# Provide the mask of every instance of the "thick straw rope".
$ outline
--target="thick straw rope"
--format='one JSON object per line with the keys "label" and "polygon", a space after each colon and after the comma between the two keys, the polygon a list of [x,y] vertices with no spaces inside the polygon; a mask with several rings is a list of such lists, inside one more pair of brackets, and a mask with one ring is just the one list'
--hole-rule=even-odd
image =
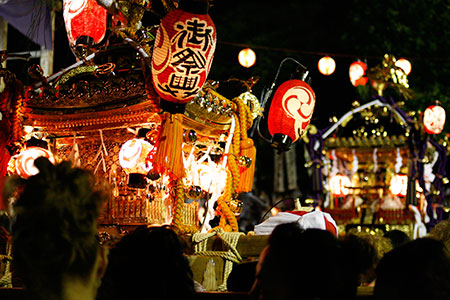
{"label": "thick straw rope", "polygon": [[8,241],[6,245],[6,249],[7,255],[0,255],[0,260],[6,260],[6,263],[4,275],[0,278],[0,287],[8,288],[12,288],[12,274],[10,270],[10,265],[12,260],[11,253],[11,243]]}
{"label": "thick straw rope", "polygon": [[[232,270],[233,263],[239,263],[243,260],[236,248],[239,238],[245,233],[237,232],[226,232],[221,228],[218,227],[207,233],[196,233],[192,236],[192,240],[194,243],[194,253],[195,255],[211,257],[220,257],[226,260],[225,262],[223,282],[218,288],[218,291],[227,291],[227,280]],[[208,239],[216,235],[221,238],[229,249],[228,251],[207,251],[207,245]]]}

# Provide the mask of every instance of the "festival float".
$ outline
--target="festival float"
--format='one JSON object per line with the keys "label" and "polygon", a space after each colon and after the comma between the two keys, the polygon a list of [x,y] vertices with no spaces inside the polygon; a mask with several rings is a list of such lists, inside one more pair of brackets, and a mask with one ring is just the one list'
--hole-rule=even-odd
{"label": "festival float", "polygon": [[[151,7],[151,1],[68,1],[64,2],[64,18],[70,45],[77,58],[76,63],[56,73],[46,77],[38,64],[28,69],[33,83],[25,87],[9,70],[1,69],[1,75],[7,86],[1,95],[2,130],[1,176],[16,174],[25,178],[37,174],[33,162],[37,157],[44,156],[55,162],[70,160],[74,166],[89,169],[101,180],[106,180],[112,188],[112,196],[106,205],[100,220],[100,236],[107,239],[122,235],[135,226],[171,225],[178,234],[192,238],[196,255],[221,258],[223,269],[218,285],[211,289],[226,289],[226,279],[231,270],[232,262],[240,262],[245,255],[258,255],[260,249],[253,249],[253,254],[235,250],[239,239],[237,218],[244,204],[236,198],[239,193],[251,191],[254,177],[256,151],[253,141],[247,134],[255,118],[263,113],[258,100],[250,91],[257,80],[252,78],[243,83],[248,91],[229,99],[217,92],[218,83],[208,79],[216,44],[216,31],[208,12],[208,1],[181,1],[176,7],[173,1],[161,1],[166,13],[159,24],[149,27],[140,27],[140,19]],[[225,250],[211,252],[206,243],[215,235],[225,243]],[[2,63],[8,54],[5,50],[1,53]],[[108,31],[106,25],[109,18],[113,25]],[[204,270],[208,260],[202,260]]]}
{"label": "festival float", "polygon": [[445,176],[446,148],[435,140],[434,135],[441,133],[445,122],[445,110],[437,103],[427,108],[423,114],[407,113],[401,108],[401,101],[395,101],[392,95],[384,95],[387,88],[396,91],[396,96],[403,101],[411,97],[406,73],[396,65],[396,58],[391,55],[385,55],[381,65],[368,70],[364,62],[357,61],[350,65],[350,80],[355,87],[363,87],[370,83],[369,88],[376,92],[372,98],[364,104],[355,101],[352,109],[325,129],[319,130],[315,127],[310,127],[306,138],[308,153],[311,159],[307,164],[311,171],[313,183],[314,200],[323,210],[331,214],[338,224],[340,232],[365,231],[381,235],[387,231],[397,229],[404,231],[412,238],[424,236],[427,231],[426,225],[431,226],[442,220],[443,208],[443,186],[448,180]]}

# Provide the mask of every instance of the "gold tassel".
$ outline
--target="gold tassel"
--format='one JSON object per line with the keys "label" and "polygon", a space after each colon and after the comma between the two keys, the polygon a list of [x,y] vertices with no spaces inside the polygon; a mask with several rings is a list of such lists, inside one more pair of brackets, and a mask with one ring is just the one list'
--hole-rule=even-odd
{"label": "gold tassel", "polygon": [[156,169],[160,174],[164,173],[168,173],[170,177],[174,180],[184,177],[185,172],[182,155],[183,132],[182,121],[182,114],[172,114],[165,112],[162,117],[163,118],[160,137],[157,150],[155,155],[154,162]]}
{"label": "gold tassel", "polygon": [[245,168],[240,174],[240,179],[239,184],[237,188],[237,193],[244,192],[250,192],[252,189],[255,170],[256,152],[256,148],[252,139],[248,138],[243,140],[242,140],[240,145],[241,147],[241,151],[240,155],[245,157],[250,160],[250,164],[248,168],[244,167]]}

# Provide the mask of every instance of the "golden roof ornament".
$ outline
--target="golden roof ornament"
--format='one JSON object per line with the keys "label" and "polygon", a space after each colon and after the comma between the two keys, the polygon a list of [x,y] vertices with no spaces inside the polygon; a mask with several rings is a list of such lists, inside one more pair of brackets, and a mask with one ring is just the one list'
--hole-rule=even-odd
{"label": "golden roof ornament", "polygon": [[407,100],[412,98],[412,93],[409,89],[409,85],[407,76],[403,69],[395,65],[396,61],[395,56],[389,54],[385,54],[381,65],[371,68],[368,72],[368,76],[372,83],[373,88],[376,90],[379,96],[383,96],[384,93],[387,88],[392,88],[401,95]]}

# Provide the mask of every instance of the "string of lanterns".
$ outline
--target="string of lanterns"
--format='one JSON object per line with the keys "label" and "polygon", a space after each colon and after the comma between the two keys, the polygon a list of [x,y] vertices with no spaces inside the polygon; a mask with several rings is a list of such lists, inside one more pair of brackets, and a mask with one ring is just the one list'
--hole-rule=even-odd
{"label": "string of lanterns", "polygon": [[[367,72],[367,64],[362,61],[358,59],[351,64],[349,68],[349,74],[350,80],[354,86],[363,85],[367,84],[368,78],[365,76]],[[238,57],[238,61],[242,67],[249,68],[255,65],[256,59],[256,55],[254,51],[250,48],[244,48],[239,52]],[[332,75],[336,69],[336,63],[334,59],[327,55],[321,58],[318,62],[317,66],[320,73],[326,76]],[[401,58],[395,61],[395,66],[400,68],[404,71],[405,75],[409,75],[412,69],[411,63],[405,58]]]}

